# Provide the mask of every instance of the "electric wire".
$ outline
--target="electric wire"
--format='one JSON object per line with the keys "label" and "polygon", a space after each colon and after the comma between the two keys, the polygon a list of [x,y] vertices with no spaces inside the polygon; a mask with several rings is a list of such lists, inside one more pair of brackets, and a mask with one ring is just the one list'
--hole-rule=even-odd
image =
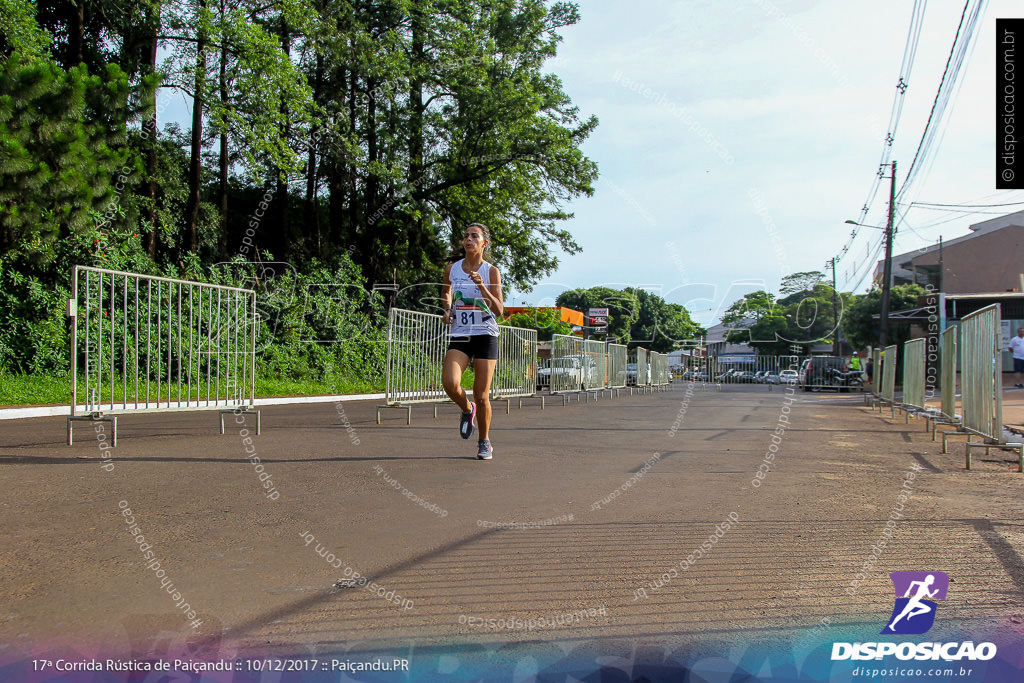
{"label": "electric wire", "polygon": [[[927,0],[915,0],[912,11],[904,51],[890,115],[886,137],[883,143],[878,169],[856,223],[863,224],[875,200],[885,174],[885,170],[890,164],[892,148],[901,117],[907,88],[915,60],[923,26]],[[847,254],[859,235],[860,224],[851,233],[850,237],[835,258],[839,262]]]}

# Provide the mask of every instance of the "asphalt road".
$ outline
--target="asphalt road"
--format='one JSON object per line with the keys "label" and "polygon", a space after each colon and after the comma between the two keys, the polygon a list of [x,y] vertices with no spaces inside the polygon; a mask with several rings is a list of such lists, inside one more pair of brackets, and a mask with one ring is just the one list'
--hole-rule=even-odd
{"label": "asphalt road", "polygon": [[864,408],[860,396],[794,393],[758,386],[707,388],[682,384],[663,392],[580,403],[495,407],[493,462],[475,460],[475,442],[458,438],[458,410],[447,404],[436,421],[429,406],[415,406],[410,427],[403,411],[386,411],[378,427],[373,401],[263,408],[261,437],[229,416],[227,434],[219,436],[215,412],[124,416],[112,460],[105,463],[90,425],[77,427],[74,447],[65,446],[63,417],[0,422],[0,471],[4,533],[0,539],[0,644],[7,656],[63,647],[99,655],[153,657],[189,650],[208,656],[274,652],[282,655],[423,650],[442,652],[512,643],[580,643],[595,647],[720,647],[755,641],[792,649],[836,635],[877,634],[893,610],[892,570],[941,570],[954,581],[933,634],[970,627],[975,633],[1021,633],[1024,619],[1024,527],[1019,516],[1024,483],[1009,454],[976,455],[974,471],[964,472],[962,439],[944,456],[921,425]]}

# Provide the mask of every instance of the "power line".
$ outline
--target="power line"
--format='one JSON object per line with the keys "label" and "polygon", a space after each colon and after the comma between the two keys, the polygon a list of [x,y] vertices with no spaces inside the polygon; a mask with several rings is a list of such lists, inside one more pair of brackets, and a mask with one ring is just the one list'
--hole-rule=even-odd
{"label": "power line", "polygon": [[[878,169],[856,223],[863,224],[873,204],[885,172],[886,167],[890,164],[892,148],[899,123],[901,118],[904,101],[914,63],[923,26],[927,0],[915,0],[912,12],[898,79],[891,109],[886,137],[883,143]],[[860,225],[851,231],[851,236],[835,258],[840,261],[848,252],[859,235]]]}
{"label": "power line", "polygon": [[959,24],[950,51],[941,80],[913,160],[897,196],[898,203],[913,185],[924,169],[923,177],[927,175],[927,171],[934,159],[937,148],[935,141],[937,134],[941,140],[947,121],[945,115],[947,107],[958,91],[961,82],[960,74],[967,55],[971,47],[986,0],[978,0],[971,11],[972,0],[966,0]]}

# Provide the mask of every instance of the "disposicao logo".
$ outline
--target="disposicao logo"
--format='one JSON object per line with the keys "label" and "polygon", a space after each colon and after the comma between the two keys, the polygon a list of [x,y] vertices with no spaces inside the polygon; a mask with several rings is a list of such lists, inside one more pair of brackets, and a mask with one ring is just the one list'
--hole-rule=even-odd
{"label": "disposicao logo", "polygon": [[[937,571],[924,572],[904,571],[890,573],[895,589],[895,602],[892,614],[885,628],[881,631],[881,635],[900,635],[923,634],[933,627],[937,609],[937,601],[946,600],[949,584],[948,574]],[[990,642],[975,643],[971,641],[961,642],[929,642],[911,643],[879,642],[833,643],[831,660],[880,660],[888,656],[895,656],[898,660],[988,661],[997,655],[997,646]]]}
{"label": "disposicao logo", "polygon": [[896,597],[893,611],[887,626],[881,631],[881,635],[898,634],[906,635],[926,633],[934,624],[937,608],[937,600],[946,600],[949,584],[948,574],[938,571],[924,572],[902,571],[890,573],[890,577],[894,585]]}

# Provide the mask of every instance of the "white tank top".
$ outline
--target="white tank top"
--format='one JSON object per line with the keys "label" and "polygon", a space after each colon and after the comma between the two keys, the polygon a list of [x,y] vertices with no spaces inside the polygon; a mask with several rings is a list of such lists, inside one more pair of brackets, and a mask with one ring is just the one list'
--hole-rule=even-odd
{"label": "white tank top", "polygon": [[[485,335],[500,336],[496,318],[489,308],[478,287],[463,269],[464,258],[452,265],[449,274],[452,290],[453,321],[451,327],[451,336]],[[478,270],[484,284],[490,284],[490,264],[484,260]]]}

